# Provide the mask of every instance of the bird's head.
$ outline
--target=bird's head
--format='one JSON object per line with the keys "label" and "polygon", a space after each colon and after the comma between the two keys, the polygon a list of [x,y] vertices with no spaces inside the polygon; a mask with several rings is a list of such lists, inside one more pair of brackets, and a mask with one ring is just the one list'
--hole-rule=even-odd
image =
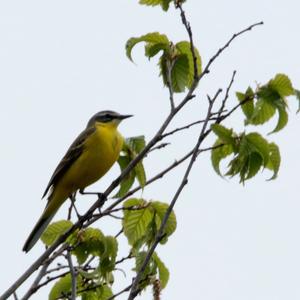
{"label": "bird's head", "polygon": [[86,128],[100,124],[98,125],[105,125],[117,127],[121,121],[127,118],[132,117],[132,115],[122,115],[116,112],[107,110],[106,111],[102,111],[95,114],[89,121]]}

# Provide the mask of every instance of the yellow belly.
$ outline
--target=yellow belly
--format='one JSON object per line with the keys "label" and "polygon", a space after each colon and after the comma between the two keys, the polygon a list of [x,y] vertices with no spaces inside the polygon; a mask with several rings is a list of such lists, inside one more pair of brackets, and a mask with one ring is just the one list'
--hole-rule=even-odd
{"label": "yellow belly", "polygon": [[93,134],[87,138],[83,152],[77,160],[76,160],[63,177],[58,185],[62,188],[67,190],[70,194],[79,189],[83,189],[87,186],[93,183],[102,177],[112,166],[116,161],[122,148],[123,139],[116,129],[98,126]]}

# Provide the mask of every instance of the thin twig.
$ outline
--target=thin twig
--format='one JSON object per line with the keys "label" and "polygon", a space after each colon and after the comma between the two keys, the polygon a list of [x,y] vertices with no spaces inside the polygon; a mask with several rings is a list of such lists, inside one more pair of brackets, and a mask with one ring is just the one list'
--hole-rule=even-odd
{"label": "thin twig", "polygon": [[[171,112],[173,112],[175,108],[174,95],[172,79],[172,70],[174,65],[174,61],[170,59],[168,59],[166,60],[167,74],[166,78],[167,82],[167,86],[169,91],[169,96],[170,102]],[[174,47],[172,44],[171,47]]]}
{"label": "thin twig", "polygon": [[106,300],[112,300],[124,293],[130,291],[130,290],[132,286],[132,284],[131,284],[119,292],[115,294]]}
{"label": "thin twig", "polygon": [[[195,125],[197,125],[205,122],[205,120],[198,120],[181,127],[179,127],[171,131],[167,132],[164,134],[163,134],[161,138],[163,139],[168,136],[173,135],[173,134],[183,130],[189,129],[191,127]],[[213,117],[215,118],[210,118],[209,121],[213,121],[217,120],[217,117]]]}
{"label": "thin twig", "polygon": [[148,153],[150,153],[150,152],[164,148],[169,145],[171,144],[169,143],[165,142],[167,143],[162,143],[158,145],[157,146],[152,148],[153,149],[150,149]]}
{"label": "thin twig", "polygon": [[71,255],[70,251],[67,251],[66,257],[70,268],[71,280],[71,300],[76,300],[76,296],[77,290],[76,292],[77,282],[77,276],[76,271],[73,264]]}
{"label": "thin twig", "polygon": [[190,43],[190,47],[193,59],[194,75],[194,79],[195,81],[198,80],[198,74],[199,74],[197,57],[196,54],[193,40],[193,36],[190,24],[191,23],[187,21],[186,15],[182,7],[182,5],[180,1],[177,1],[175,5],[176,8],[179,8],[182,22],[188,34]]}
{"label": "thin twig", "polygon": [[220,108],[217,115],[217,119],[220,119],[221,118],[221,114],[224,112],[225,106],[229,96],[229,93],[234,81],[236,73],[236,71],[234,70],[232,75],[231,80],[226,90],[225,96],[224,97]]}
{"label": "thin twig", "polygon": [[27,292],[23,297],[22,300],[26,300],[30,298],[32,295],[38,289],[36,289],[38,285],[41,280],[45,275],[48,267],[51,262],[50,260],[46,262],[45,262],[40,271],[38,275]]}

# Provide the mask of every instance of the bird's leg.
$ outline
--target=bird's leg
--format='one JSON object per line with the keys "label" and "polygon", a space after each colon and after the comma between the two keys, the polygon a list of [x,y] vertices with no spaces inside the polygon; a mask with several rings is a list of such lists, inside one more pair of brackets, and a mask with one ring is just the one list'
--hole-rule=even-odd
{"label": "bird's leg", "polygon": [[85,192],[84,189],[80,189],[79,192],[80,194],[85,195],[97,195],[99,204],[98,203],[98,207],[99,213],[101,213],[101,209],[107,199],[106,195],[104,193],[96,192]]}
{"label": "bird's leg", "polygon": [[72,207],[73,208],[74,208],[76,214],[78,219],[82,218],[81,217],[81,216],[78,211],[75,205],[76,197],[75,199],[76,193],[76,192],[74,193],[69,197],[71,201],[71,203],[68,214],[68,220],[72,219],[71,218]]}
{"label": "bird's leg", "polygon": [[98,207],[99,213],[101,213],[101,209],[107,199],[106,195],[104,193],[96,192],[85,192],[84,189],[80,189],[79,192],[80,194],[85,195],[97,195],[99,204],[98,203]]}

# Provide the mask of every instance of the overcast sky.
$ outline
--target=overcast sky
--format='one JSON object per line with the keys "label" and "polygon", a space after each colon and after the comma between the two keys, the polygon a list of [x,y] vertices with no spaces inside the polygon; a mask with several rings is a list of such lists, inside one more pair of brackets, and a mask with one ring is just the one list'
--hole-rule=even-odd
{"label": "overcast sky", "polygon": [[[4,291],[44,250],[40,242],[30,253],[24,254],[20,249],[46,204],[40,198],[54,169],[70,144],[95,112],[106,109],[136,115],[119,126],[124,136],[145,135],[149,140],[169,111],[168,95],[159,78],[155,59],[149,63],[143,56],[143,47],[137,47],[133,53],[137,65],[132,64],[125,56],[124,45],[129,37],[155,31],[165,33],[175,42],[187,39],[177,11],[172,8],[166,15],[160,8],[141,7],[137,1],[83,1],[73,0],[31,1],[12,0],[0,2],[0,128],[2,144],[0,157],[2,194],[0,203],[1,267],[0,293]],[[197,161],[190,180],[175,209],[178,221],[178,229],[167,245],[159,247],[158,252],[170,270],[172,277],[161,299],[250,300],[300,299],[299,178],[299,117],[295,113],[298,103],[290,98],[290,122],[284,131],[268,137],[280,146],[282,154],[282,166],[277,181],[266,182],[271,174],[265,171],[242,187],[237,180],[224,180],[217,176],[211,168],[209,155],[205,154]],[[244,91],[249,84],[264,83],[279,72],[288,74],[296,87],[300,87],[299,2],[294,0],[210,1],[188,0],[185,9],[193,29],[195,42],[205,63],[234,33],[261,19],[266,23],[237,40],[211,68],[211,72],[200,84],[196,98],[175,122],[174,127],[199,119],[205,107],[205,94],[213,94],[219,87],[226,88],[233,70],[238,70],[233,91]],[[172,145],[148,158],[145,162],[149,176],[179,157],[192,147],[198,128],[194,128],[189,134],[185,133],[169,139]],[[169,202],[184,169],[180,168],[161,181],[146,189],[142,197]],[[119,172],[116,165],[108,175],[90,189],[102,191]],[[107,234],[116,233],[119,228],[107,221],[97,224]],[[242,116],[238,115],[227,121],[226,125],[242,129]],[[94,201],[85,199],[77,205],[83,213]],[[49,290],[45,289],[31,299],[46,299]],[[66,217],[66,207],[63,207],[55,219]],[[126,285],[121,273],[122,286],[115,284],[114,292]],[[126,247],[120,245],[120,257],[126,254]],[[235,105],[234,92],[230,94],[230,104]],[[263,132],[267,132],[275,126],[274,120]],[[152,299],[150,293],[142,299]]]}

